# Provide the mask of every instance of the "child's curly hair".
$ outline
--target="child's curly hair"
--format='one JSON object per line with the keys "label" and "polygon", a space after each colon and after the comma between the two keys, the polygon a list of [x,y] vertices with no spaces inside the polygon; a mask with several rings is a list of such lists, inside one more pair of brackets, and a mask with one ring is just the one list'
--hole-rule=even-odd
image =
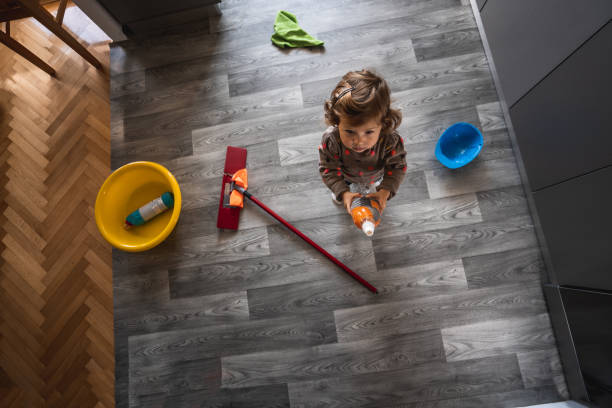
{"label": "child's curly hair", "polygon": [[358,126],[373,118],[382,125],[381,135],[391,133],[400,125],[402,118],[401,111],[391,108],[390,90],[385,80],[371,71],[365,69],[360,71],[351,71],[344,75],[342,79],[333,90],[329,99],[325,101],[324,109],[326,123],[331,126],[337,126],[342,118],[348,121],[351,125]]}

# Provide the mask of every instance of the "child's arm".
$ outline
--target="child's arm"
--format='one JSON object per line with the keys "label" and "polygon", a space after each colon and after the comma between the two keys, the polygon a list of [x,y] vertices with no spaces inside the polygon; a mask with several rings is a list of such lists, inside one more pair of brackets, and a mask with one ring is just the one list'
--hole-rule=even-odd
{"label": "child's arm", "polygon": [[341,170],[340,151],[340,147],[330,131],[326,131],[323,135],[321,145],[319,145],[319,171],[324,183],[334,194],[338,200],[342,200],[342,194],[349,189],[345,181]]}
{"label": "child's arm", "polygon": [[401,137],[396,132],[388,136],[388,140],[385,146],[384,155],[383,159],[385,163],[383,180],[378,190],[386,189],[390,194],[388,199],[392,198],[396,193],[405,177],[407,167],[406,160],[406,152]]}

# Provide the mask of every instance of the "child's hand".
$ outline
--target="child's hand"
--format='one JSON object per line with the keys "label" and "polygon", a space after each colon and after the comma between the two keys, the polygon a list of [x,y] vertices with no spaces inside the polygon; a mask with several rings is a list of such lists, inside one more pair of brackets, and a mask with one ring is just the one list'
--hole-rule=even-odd
{"label": "child's hand", "polygon": [[354,193],[347,191],[345,191],[342,196],[342,199],[345,207],[348,213],[351,214],[351,212],[350,207],[352,202],[356,197],[361,196],[359,193]]}
{"label": "child's hand", "polygon": [[381,208],[381,213],[383,212],[386,206],[386,203],[390,195],[389,191],[385,189],[382,189],[374,193],[367,195],[367,197],[376,200],[379,204]]}

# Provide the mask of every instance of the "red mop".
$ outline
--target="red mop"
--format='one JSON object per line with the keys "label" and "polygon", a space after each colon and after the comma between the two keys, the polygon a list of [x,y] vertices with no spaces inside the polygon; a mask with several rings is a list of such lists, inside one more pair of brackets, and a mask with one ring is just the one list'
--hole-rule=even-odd
{"label": "red mop", "polygon": [[245,196],[256,204],[297,235],[316,249],[360,283],[374,293],[378,293],[376,288],[329,253],[296,228],[281,217],[256,198],[247,191],[248,185],[246,168],[246,149],[228,146],[226,156],[217,223],[218,228],[237,230],[238,226],[239,214],[243,204],[243,197]]}

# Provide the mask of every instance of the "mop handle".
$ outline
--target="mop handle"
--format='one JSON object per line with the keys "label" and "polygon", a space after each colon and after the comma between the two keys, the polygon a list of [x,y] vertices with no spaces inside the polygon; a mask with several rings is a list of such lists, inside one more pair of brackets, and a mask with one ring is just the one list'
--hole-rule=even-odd
{"label": "mop handle", "polygon": [[372,292],[378,294],[378,290],[368,282],[341,262],[296,228],[273,211],[247,191],[244,191],[244,195],[255,203],[288,228],[297,235],[316,249],[360,283]]}

